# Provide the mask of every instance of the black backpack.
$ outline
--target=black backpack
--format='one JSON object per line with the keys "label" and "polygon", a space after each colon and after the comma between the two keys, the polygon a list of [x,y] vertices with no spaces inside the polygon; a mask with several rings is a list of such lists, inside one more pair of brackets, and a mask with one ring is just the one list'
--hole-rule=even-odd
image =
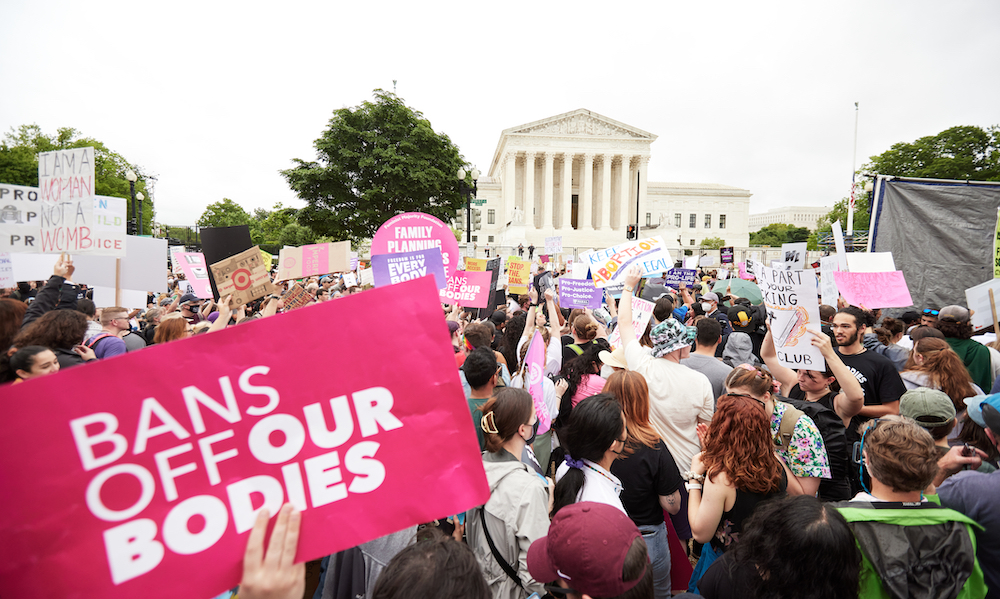
{"label": "black backpack", "polygon": [[[824,501],[839,501],[848,500],[852,497],[849,479],[850,473],[850,451],[845,428],[841,419],[835,412],[817,402],[781,397],[777,397],[776,400],[786,403],[813,420],[823,439],[827,452],[832,479],[821,479],[819,490],[819,498]],[[789,414],[790,410],[785,414],[795,419],[787,424],[784,417],[779,430],[792,430],[800,414]]]}

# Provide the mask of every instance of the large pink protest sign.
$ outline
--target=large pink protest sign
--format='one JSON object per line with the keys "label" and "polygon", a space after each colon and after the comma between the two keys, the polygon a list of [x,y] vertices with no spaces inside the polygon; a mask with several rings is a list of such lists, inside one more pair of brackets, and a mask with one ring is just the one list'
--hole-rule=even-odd
{"label": "large pink protest sign", "polygon": [[457,241],[453,232],[445,223],[433,216],[421,213],[405,213],[393,217],[383,223],[374,236],[371,246],[371,255],[410,252],[436,247],[441,250],[445,271],[449,277],[455,274],[458,266],[460,255]]}
{"label": "large pink protest sign", "polygon": [[[454,356],[433,279],[426,277],[208,334],[69,369],[3,389],[4,416],[0,438],[0,597],[209,597],[234,586],[241,578],[243,554],[257,508],[266,507],[274,514],[285,500],[304,511],[296,561],[310,560],[413,525],[454,514],[485,502],[489,495],[476,437],[454,364]],[[409,323],[408,342],[394,348],[387,362],[384,340],[393,336],[397,317]],[[351,350],[328,356],[302,349],[329,345],[332,334],[351,341]]]}
{"label": "large pink protest sign", "polygon": [[185,293],[194,293],[198,298],[209,299],[214,297],[212,291],[204,254],[192,252],[180,252],[175,254],[179,269],[185,274],[185,280],[181,284],[184,289]]}
{"label": "large pink protest sign", "polygon": [[839,292],[849,304],[872,309],[895,307],[907,307],[912,306],[913,302],[902,271],[878,272],[846,272],[834,271],[833,275]]}
{"label": "large pink protest sign", "polygon": [[462,306],[484,308],[488,307],[492,288],[492,272],[455,271],[454,275],[448,277],[448,281],[446,287],[440,291],[440,297],[442,302],[450,304],[457,303]]}

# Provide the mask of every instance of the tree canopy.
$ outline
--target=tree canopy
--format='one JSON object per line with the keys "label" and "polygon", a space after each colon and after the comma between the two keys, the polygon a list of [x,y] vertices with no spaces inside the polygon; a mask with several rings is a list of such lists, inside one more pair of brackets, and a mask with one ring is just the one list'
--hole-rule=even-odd
{"label": "tree canopy", "polygon": [[223,200],[208,205],[196,222],[199,227],[226,227],[250,224],[251,218],[244,208],[232,200],[224,197]]}
{"label": "tree canopy", "polygon": [[720,249],[726,245],[725,239],[718,237],[711,237],[703,240],[700,245],[702,248],[711,249]]}
{"label": "tree canopy", "polygon": [[783,243],[806,242],[810,235],[810,229],[803,227],[798,227],[788,224],[770,224],[755,232],[750,232],[750,246],[763,246],[780,247]]}
{"label": "tree canopy", "polygon": [[131,169],[137,176],[135,190],[145,196],[142,207],[143,233],[150,233],[154,219],[154,207],[151,188],[156,179],[140,166],[131,162],[96,139],[81,136],[74,128],[59,128],[55,135],[45,134],[36,123],[11,129],[0,144],[0,182],[34,187],[38,186],[38,153],[56,150],[91,146],[95,148],[95,195],[131,199],[129,183],[124,174]]}
{"label": "tree canopy", "polygon": [[299,246],[317,242],[317,236],[312,229],[297,222],[297,208],[285,207],[279,202],[270,210],[259,208],[255,209],[252,215],[236,202],[227,198],[209,205],[195,223],[200,227],[223,227],[243,225],[249,225],[251,241],[269,253],[278,253],[284,245]]}
{"label": "tree canopy", "polygon": [[995,125],[985,130],[975,126],[959,126],[950,128],[936,135],[923,137],[911,143],[896,143],[888,150],[871,158],[860,170],[862,176],[871,177],[879,174],[906,177],[991,181],[1000,180],[1000,127]]}
{"label": "tree canopy", "polygon": [[297,213],[297,220],[319,235],[358,241],[373,236],[379,226],[391,216],[405,212],[425,212],[447,221],[465,204],[455,175],[464,162],[458,149],[446,135],[434,131],[430,122],[392,93],[375,89],[374,100],[355,107],[335,110],[327,128],[314,143],[317,154],[316,162],[294,159],[295,167],[281,172],[289,185],[308,205]]}

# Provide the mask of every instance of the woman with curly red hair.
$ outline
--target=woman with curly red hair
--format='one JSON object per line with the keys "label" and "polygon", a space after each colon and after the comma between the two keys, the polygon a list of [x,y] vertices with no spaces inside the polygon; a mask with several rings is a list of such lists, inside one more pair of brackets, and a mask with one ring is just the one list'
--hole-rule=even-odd
{"label": "woman with curly red hair", "polygon": [[761,501],[787,493],[800,494],[801,490],[795,478],[776,454],[769,422],[770,416],[764,402],[748,394],[730,393],[719,397],[711,424],[698,430],[703,451],[694,456],[690,472],[684,474],[690,480],[685,486],[689,493],[689,519],[694,539],[705,545],[688,589],[694,591],[698,580],[710,564],[740,538],[743,523]]}

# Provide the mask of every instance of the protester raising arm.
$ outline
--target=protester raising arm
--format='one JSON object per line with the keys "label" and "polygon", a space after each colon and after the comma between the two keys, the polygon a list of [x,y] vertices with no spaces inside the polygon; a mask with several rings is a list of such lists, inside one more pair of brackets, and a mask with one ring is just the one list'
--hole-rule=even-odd
{"label": "protester raising arm", "polygon": [[[28,306],[21,324],[22,328],[26,327],[47,312],[57,308],[64,309],[75,309],[77,292],[76,286],[69,281],[75,269],[71,257],[64,253],[59,256],[54,266],[53,273],[42,289],[38,290],[35,300]],[[69,283],[69,287],[64,294],[64,283]]]}
{"label": "protester raising arm", "polygon": [[624,283],[624,288],[618,308],[618,328],[620,332],[621,342],[623,348],[627,347],[630,343],[635,342],[637,338],[632,319],[632,301],[634,288],[640,280],[642,271],[638,265],[634,265],[626,272]]}
{"label": "protester raising arm", "polygon": [[233,296],[229,295],[222,299],[220,304],[218,306],[218,316],[215,321],[209,328],[208,332],[213,332],[225,329],[228,325],[232,314],[231,300]]}

